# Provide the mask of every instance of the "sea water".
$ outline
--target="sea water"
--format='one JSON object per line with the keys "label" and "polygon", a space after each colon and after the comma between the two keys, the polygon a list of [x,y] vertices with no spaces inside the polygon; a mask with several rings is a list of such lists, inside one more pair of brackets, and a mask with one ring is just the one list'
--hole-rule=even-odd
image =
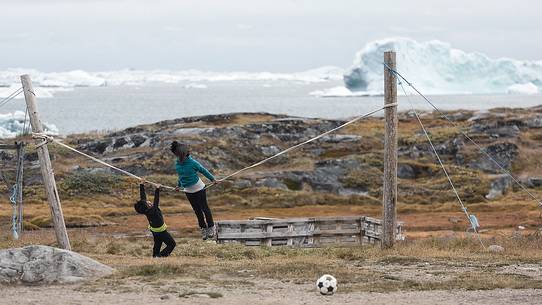
{"label": "sea water", "polygon": [[[341,81],[335,80],[322,82],[282,81],[263,80],[265,81],[225,81],[191,82],[171,84],[157,83],[146,83],[142,85],[126,85],[95,87],[76,87],[70,91],[59,91],[47,98],[38,98],[38,106],[42,121],[55,126],[60,134],[82,133],[92,131],[110,131],[170,119],[192,116],[238,112],[264,112],[294,116],[336,119],[343,119],[361,115],[383,106],[383,96],[349,97],[320,97],[310,94],[316,91],[343,85]],[[437,106],[444,110],[464,109],[473,110],[484,110],[497,107],[528,107],[542,104],[542,95],[504,95],[437,95],[429,97]],[[430,111],[431,107],[418,96],[399,96],[399,111],[410,110],[409,98],[417,109]],[[20,97],[0,108],[0,116],[25,110],[24,100]],[[8,136],[7,125],[5,121],[0,129],[5,128],[2,137]]]}

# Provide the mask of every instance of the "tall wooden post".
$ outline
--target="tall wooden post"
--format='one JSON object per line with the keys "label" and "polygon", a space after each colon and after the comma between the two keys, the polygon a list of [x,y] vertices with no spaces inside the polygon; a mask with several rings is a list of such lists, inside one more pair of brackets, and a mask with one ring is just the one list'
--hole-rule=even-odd
{"label": "tall wooden post", "polygon": [[[57,241],[60,247],[67,250],[71,249],[68,235],[65,224],[59,196],[56,188],[56,184],[47,144],[38,147],[37,150],[42,175],[50,209]],[[34,90],[32,84],[30,77],[27,75],[22,75],[21,80],[32,129],[33,133],[42,133],[44,132],[42,123],[39,117]],[[40,142],[38,139],[36,143]]]}
{"label": "tall wooden post", "polygon": [[25,157],[24,148],[25,145],[23,141],[16,143],[17,147],[17,170],[16,174],[17,192],[16,198],[18,210],[17,215],[18,213],[18,220],[17,229],[19,233],[19,237],[21,236],[24,229],[23,218],[23,183],[24,155]]}
{"label": "tall wooden post", "polygon": [[[382,248],[388,248],[393,247],[395,241],[396,229],[396,214],[397,192],[397,128],[398,124],[397,111],[397,106],[385,107],[385,133],[383,195],[383,229]],[[384,66],[384,91],[385,105],[393,104],[397,103],[397,80],[395,74],[389,71],[388,67],[396,69],[396,53],[392,51],[384,52],[384,62],[389,67]]]}

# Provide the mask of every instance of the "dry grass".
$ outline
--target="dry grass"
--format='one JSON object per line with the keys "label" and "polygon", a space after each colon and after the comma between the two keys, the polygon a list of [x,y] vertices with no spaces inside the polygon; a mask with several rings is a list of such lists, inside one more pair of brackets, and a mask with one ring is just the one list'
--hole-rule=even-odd
{"label": "dry grass", "polygon": [[[542,238],[535,234],[518,238],[513,237],[485,240],[486,244],[497,243],[505,247],[505,253],[491,253],[482,249],[476,240],[468,238],[436,238],[399,243],[394,249],[384,250],[371,246],[342,248],[338,247],[307,249],[280,247],[247,247],[236,245],[220,245],[187,239],[180,239],[172,257],[156,260],[148,259],[151,249],[151,238],[114,238],[90,236],[82,232],[72,236],[73,249],[117,268],[118,272],[111,277],[83,286],[82,290],[125,289],[135,289],[133,283],[139,283],[159,287],[168,287],[180,293],[205,293],[209,289],[176,290],[170,287],[204,287],[235,285],[251,286],[256,281],[268,279],[299,284],[312,283],[320,274],[331,273],[338,278],[342,291],[368,291],[458,289],[542,288],[542,276],[514,271],[514,265],[531,264],[538,265],[542,257]],[[0,248],[20,246],[32,240],[15,243],[4,238],[0,242]],[[44,237],[37,233],[36,238]]]}

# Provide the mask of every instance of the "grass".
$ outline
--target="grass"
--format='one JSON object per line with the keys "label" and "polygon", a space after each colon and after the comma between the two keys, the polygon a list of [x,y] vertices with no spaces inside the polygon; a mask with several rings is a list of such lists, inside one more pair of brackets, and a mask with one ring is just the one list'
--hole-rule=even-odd
{"label": "grass", "polygon": [[[261,281],[278,281],[295,284],[312,284],[316,278],[325,273],[333,274],[339,280],[341,292],[351,292],[408,290],[461,289],[472,290],[506,288],[515,289],[542,288],[542,277],[533,274],[525,274],[512,266],[527,264],[538,265],[542,257],[542,237],[536,233],[518,237],[502,237],[484,240],[486,244],[501,244],[506,250],[502,253],[492,253],[480,247],[475,239],[461,237],[449,238],[429,238],[398,243],[395,248],[384,250],[374,246],[352,247],[330,247],[309,249],[281,247],[247,247],[233,244],[219,245],[191,239],[178,239],[178,245],[171,257],[163,259],[149,259],[152,241],[148,238],[125,237],[115,238],[88,234],[84,231],[70,234],[74,250],[114,267],[118,271],[108,278],[85,284],[82,289],[90,291],[138,291],[140,285],[165,293],[177,292],[182,298],[195,294],[205,294],[217,287],[232,289],[258,289]],[[22,241],[15,242],[6,237],[0,237],[0,249],[36,243],[54,244],[52,233],[46,236],[44,232],[29,233]]]}

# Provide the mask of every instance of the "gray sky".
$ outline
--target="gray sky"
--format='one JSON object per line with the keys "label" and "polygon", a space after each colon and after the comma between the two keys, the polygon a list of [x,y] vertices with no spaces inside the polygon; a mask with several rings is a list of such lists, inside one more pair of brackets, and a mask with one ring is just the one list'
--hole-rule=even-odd
{"label": "gray sky", "polygon": [[15,67],[33,68],[45,71],[61,71],[75,69],[95,71],[127,68],[144,69],[197,69],[219,71],[299,71],[326,65],[347,67],[351,64],[355,53],[369,41],[394,36],[405,36],[421,41],[435,39],[450,42],[454,47],[468,51],[480,51],[492,57],[507,57],[531,60],[542,60],[542,0],[452,0],[411,0],[405,1],[375,0],[193,0],[125,0],[0,0],[0,69]]}

